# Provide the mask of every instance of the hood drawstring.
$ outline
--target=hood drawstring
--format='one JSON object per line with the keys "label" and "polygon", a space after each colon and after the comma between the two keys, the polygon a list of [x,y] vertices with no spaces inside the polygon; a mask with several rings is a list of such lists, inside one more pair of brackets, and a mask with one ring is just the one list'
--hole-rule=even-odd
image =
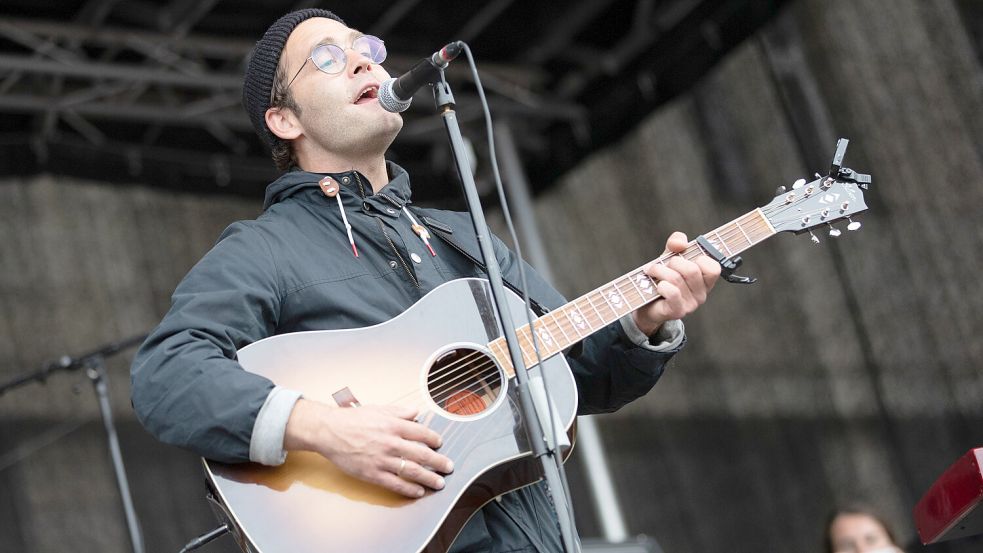
{"label": "hood drawstring", "polygon": [[417,222],[405,205],[401,207],[411,223],[411,227],[414,232],[417,233],[433,257],[437,256],[429,241],[430,234],[428,230]]}
{"label": "hood drawstring", "polygon": [[318,183],[323,193],[328,197],[334,197],[337,201],[342,219],[345,227],[354,256],[358,259],[359,255],[352,233],[352,228],[347,218],[343,203],[339,193],[340,187],[331,177],[324,177]]}
{"label": "hood drawstring", "polygon": [[[354,239],[351,226],[348,220],[340,193],[340,186],[331,176],[325,176],[318,183],[322,192],[326,197],[335,198],[338,204],[341,217],[347,233],[354,256],[358,259],[359,255]],[[406,206],[387,196],[382,195],[387,199],[402,209],[410,222],[412,230],[418,235],[430,253],[432,257],[436,257],[436,253],[429,241],[430,234],[426,227],[420,225]],[[355,172],[357,181],[364,198],[364,191],[362,188],[362,184],[357,172]]]}

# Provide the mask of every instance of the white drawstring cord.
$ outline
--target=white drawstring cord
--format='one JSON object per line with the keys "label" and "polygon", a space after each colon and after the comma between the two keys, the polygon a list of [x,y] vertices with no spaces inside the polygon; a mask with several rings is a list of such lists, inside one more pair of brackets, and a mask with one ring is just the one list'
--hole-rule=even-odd
{"label": "white drawstring cord", "polygon": [[430,252],[434,258],[436,254],[430,243],[429,240],[430,235],[428,230],[417,222],[405,205],[402,208],[404,212],[410,220],[413,231],[417,233]]}
{"label": "white drawstring cord", "polygon": [[359,256],[353,236],[352,232],[352,228],[347,218],[343,203],[339,193],[340,189],[339,185],[330,177],[324,177],[319,181],[319,185],[323,193],[328,197],[334,197],[337,201],[342,219],[346,230],[351,247],[355,257],[358,258]]}

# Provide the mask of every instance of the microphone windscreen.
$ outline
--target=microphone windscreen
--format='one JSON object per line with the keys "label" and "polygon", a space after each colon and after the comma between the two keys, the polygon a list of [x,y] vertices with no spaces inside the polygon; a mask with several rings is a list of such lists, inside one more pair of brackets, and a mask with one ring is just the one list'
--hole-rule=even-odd
{"label": "microphone windscreen", "polygon": [[396,78],[391,78],[381,83],[378,93],[378,99],[382,107],[387,111],[395,113],[399,113],[407,110],[410,106],[412,99],[402,100],[395,95],[393,88]]}

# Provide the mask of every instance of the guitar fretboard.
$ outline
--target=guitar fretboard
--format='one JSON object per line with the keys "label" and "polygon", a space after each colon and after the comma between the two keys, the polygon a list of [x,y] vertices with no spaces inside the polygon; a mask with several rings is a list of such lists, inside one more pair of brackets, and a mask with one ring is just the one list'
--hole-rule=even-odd
{"label": "guitar fretboard", "polygon": [[[533,321],[532,327],[528,324],[516,329],[524,363],[528,369],[538,364],[533,335],[534,333],[541,359],[547,359],[633,311],[659,298],[655,281],[640,267],[591,291]],[[756,209],[704,235],[711,245],[727,257],[733,257],[777,233],[760,209]],[[515,375],[504,338],[498,338],[487,345],[510,377]],[[691,241],[684,252],[663,254],[654,262],[665,263],[678,254],[690,260],[706,253],[698,243]]]}

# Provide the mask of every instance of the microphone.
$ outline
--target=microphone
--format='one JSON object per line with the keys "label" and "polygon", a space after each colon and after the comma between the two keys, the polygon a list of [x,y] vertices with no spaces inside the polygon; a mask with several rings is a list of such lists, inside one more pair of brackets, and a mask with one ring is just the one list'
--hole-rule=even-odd
{"label": "microphone", "polygon": [[432,82],[447,65],[460,54],[463,49],[463,42],[456,41],[446,45],[429,57],[423,59],[402,75],[396,78],[390,78],[381,84],[378,94],[380,105],[387,111],[396,113],[405,111],[410,106],[413,94],[423,86]]}

